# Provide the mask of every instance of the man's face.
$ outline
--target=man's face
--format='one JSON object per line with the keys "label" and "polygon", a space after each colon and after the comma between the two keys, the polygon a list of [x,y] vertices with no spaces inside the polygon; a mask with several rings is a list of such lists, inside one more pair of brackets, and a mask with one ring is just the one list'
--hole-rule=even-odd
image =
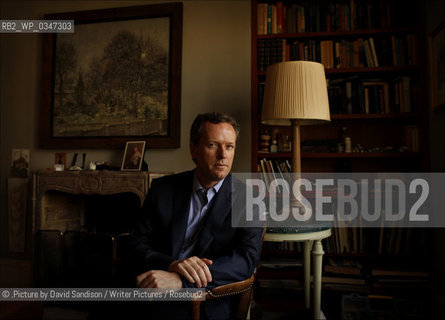
{"label": "man's face", "polygon": [[208,122],[205,122],[202,129],[202,135],[198,144],[190,143],[190,149],[192,157],[196,163],[196,173],[199,181],[204,188],[210,188],[228,175],[231,169],[234,157],[236,144],[236,133],[232,125],[224,122],[216,124]]}

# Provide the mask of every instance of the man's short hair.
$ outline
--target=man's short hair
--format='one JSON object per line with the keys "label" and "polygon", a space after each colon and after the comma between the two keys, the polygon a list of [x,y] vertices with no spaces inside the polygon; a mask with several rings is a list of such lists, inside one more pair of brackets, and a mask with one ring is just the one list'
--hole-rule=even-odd
{"label": "man's short hair", "polygon": [[215,124],[222,123],[227,123],[231,124],[235,131],[236,135],[236,139],[238,139],[240,127],[237,121],[231,116],[224,113],[214,112],[208,112],[210,113],[199,114],[195,119],[192,124],[190,132],[190,140],[194,145],[198,145],[199,142],[202,135],[202,128],[205,122],[210,122]]}

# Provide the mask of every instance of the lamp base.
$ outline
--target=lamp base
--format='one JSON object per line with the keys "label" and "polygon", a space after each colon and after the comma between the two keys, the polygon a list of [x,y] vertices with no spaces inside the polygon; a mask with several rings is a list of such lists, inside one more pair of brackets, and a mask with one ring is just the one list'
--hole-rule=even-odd
{"label": "lamp base", "polygon": [[292,199],[290,202],[290,207],[293,213],[295,210],[293,209],[297,209],[297,216],[301,219],[297,219],[303,223],[307,221],[309,221],[312,216],[312,210],[309,208],[305,206],[299,201],[296,199]]}

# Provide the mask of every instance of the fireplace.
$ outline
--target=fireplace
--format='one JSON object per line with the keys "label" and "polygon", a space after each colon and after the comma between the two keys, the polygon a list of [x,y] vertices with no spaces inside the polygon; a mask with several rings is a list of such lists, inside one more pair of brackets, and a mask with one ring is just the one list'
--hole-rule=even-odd
{"label": "fireplace", "polygon": [[76,172],[38,172],[33,175],[33,233],[35,241],[34,251],[35,255],[35,285],[41,287],[107,287],[126,286],[126,266],[122,263],[127,253],[126,249],[130,228],[137,216],[148,191],[150,177],[148,173],[138,172],[78,171]]}

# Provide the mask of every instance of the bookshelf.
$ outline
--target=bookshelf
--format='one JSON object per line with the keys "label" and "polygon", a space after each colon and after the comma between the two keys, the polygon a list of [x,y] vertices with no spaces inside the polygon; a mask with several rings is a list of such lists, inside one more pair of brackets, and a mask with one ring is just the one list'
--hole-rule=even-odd
{"label": "bookshelf", "polygon": [[[353,171],[426,171],[428,166],[427,151],[425,72],[424,41],[420,1],[405,3],[398,1],[381,1],[354,0],[350,1],[302,1],[298,2],[274,1],[252,1],[252,146],[251,169],[257,172],[260,159],[290,159],[290,153],[285,152],[271,153],[259,152],[262,133],[270,136],[269,146],[275,140],[290,136],[290,128],[261,125],[261,107],[267,67],[276,62],[294,60],[308,60],[320,62],[325,65],[330,101],[331,123],[321,126],[302,126],[301,140],[309,152],[303,151],[302,171],[338,171],[338,167]],[[344,135],[351,138],[353,147],[357,146],[352,154],[346,154],[342,149]],[[336,148],[330,148],[328,152],[313,152],[320,148],[311,148],[311,142],[330,144],[336,144]],[[401,4],[406,8],[401,15],[397,9]],[[309,163],[317,158],[318,164]]]}
{"label": "bookshelf", "polygon": [[[264,171],[267,166],[261,165],[266,160],[272,170],[291,158],[291,153],[279,144],[291,135],[290,127],[267,126],[261,123],[262,98],[268,65],[278,62],[294,60],[307,60],[321,62],[325,67],[330,102],[331,122],[323,125],[301,127],[302,172],[428,172],[428,115],[425,56],[424,9],[421,1],[322,0],[318,1],[259,1],[252,1],[251,13],[252,31],[251,43],[252,51],[251,68],[252,136],[251,168],[253,172]],[[421,230],[361,230],[340,228],[324,243],[327,256],[358,259],[363,262],[367,285],[361,291],[374,293],[373,261],[383,261],[383,267],[396,268],[398,261],[411,265],[414,257],[422,270],[428,263],[429,252],[421,247],[429,237]],[[290,251],[299,250],[292,244],[277,246],[268,244],[264,251],[267,255],[288,256]],[[352,141],[352,152],[345,152],[344,139],[347,135]],[[273,140],[278,140],[278,152],[267,151]],[[390,243],[387,248],[381,246],[382,240]],[[411,244],[417,249],[407,250],[405,246]],[[422,285],[429,281],[423,278]]]}

